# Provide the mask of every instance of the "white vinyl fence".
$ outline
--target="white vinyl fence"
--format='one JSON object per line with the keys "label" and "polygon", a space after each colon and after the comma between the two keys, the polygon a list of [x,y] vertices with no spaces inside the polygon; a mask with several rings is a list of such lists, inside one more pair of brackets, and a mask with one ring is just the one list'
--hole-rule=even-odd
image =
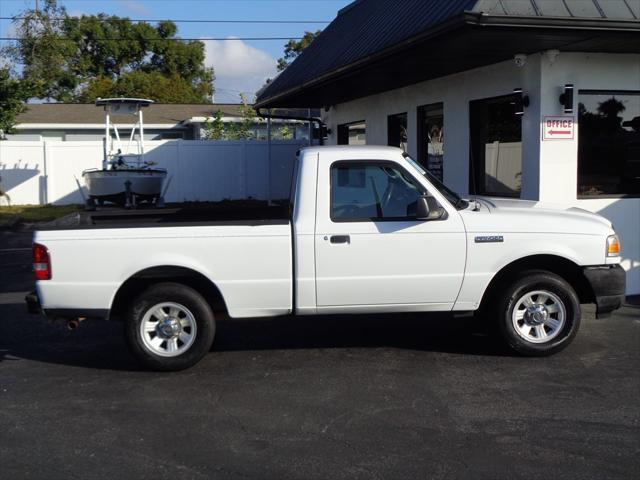
{"label": "white vinyl fence", "polygon": [[485,145],[485,190],[494,194],[518,195],[521,189],[522,159],[522,143],[518,142],[504,143],[497,141]]}
{"label": "white vinyl fence", "polygon": [[[248,141],[230,141],[166,140],[145,142],[145,160],[155,162],[157,166],[167,169],[169,186],[165,198],[167,202],[200,201],[217,201],[227,199],[245,199],[249,198],[271,200],[288,198],[295,152],[306,144],[300,141],[272,141],[270,149],[268,142]],[[83,170],[91,168],[101,168],[103,156],[103,142],[86,141],[64,142],[1,141],[0,146],[0,189],[8,194],[12,205],[41,204],[67,204],[82,203],[82,196],[79,191],[78,182],[86,193],[82,175]]]}

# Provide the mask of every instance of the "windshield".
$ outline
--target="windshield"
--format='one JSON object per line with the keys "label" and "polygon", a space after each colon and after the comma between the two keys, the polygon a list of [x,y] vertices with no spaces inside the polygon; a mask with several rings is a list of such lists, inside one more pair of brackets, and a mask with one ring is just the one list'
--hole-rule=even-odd
{"label": "windshield", "polygon": [[408,155],[404,154],[405,159],[422,175],[429,180],[429,181],[458,211],[468,207],[468,202],[464,200],[455,192],[449,188],[431,173],[426,170]]}

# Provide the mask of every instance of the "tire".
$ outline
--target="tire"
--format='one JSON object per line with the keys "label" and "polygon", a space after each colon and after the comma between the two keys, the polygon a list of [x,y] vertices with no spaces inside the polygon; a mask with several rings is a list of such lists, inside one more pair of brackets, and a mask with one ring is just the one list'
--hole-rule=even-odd
{"label": "tire", "polygon": [[160,283],[150,287],[135,300],[128,312],[125,324],[126,338],[131,351],[145,367],[159,371],[178,371],[191,367],[204,357],[210,349],[215,335],[215,320],[210,306],[200,293],[190,287],[176,283]]}
{"label": "tire", "polygon": [[507,283],[505,288],[497,295],[493,317],[498,319],[499,332],[506,343],[513,351],[525,356],[547,356],[559,352],[570,344],[575,337],[580,326],[581,314],[579,300],[574,290],[568,282],[556,274],[546,271],[527,271],[520,274],[519,278]]}

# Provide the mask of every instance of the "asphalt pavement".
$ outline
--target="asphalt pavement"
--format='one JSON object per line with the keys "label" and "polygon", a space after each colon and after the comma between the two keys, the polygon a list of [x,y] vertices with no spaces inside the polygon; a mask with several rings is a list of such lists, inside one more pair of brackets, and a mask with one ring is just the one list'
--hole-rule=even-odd
{"label": "asphalt pavement", "polygon": [[121,324],[87,320],[75,332],[26,313],[22,298],[31,288],[29,233],[0,232],[0,479],[206,478],[243,479],[398,479],[403,478],[536,479],[640,479],[640,308],[626,307],[607,319],[595,319],[592,306],[585,307],[582,328],[571,347],[550,358],[519,358],[504,350],[495,339],[480,332],[470,318],[415,315],[257,319],[220,321],[213,351],[193,369],[177,373],[158,373],[141,370],[126,349]]}

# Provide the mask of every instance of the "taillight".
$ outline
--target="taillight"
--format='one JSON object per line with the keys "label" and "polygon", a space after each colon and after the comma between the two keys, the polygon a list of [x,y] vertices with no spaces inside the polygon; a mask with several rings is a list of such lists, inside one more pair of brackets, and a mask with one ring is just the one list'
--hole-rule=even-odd
{"label": "taillight", "polygon": [[32,251],[33,253],[33,268],[36,280],[48,280],[52,277],[50,257],[48,250],[45,246],[34,242]]}

